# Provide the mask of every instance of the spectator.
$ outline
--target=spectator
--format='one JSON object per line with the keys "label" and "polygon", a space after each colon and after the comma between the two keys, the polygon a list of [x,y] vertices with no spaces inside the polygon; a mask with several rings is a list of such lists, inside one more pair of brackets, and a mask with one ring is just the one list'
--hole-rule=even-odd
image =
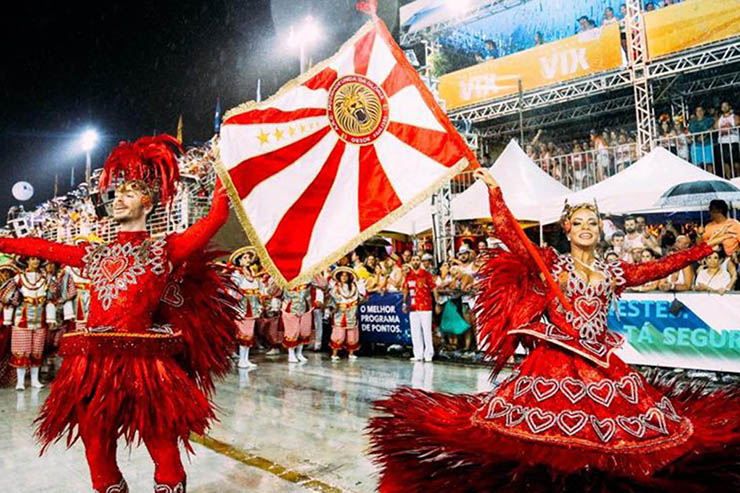
{"label": "spectator", "polygon": [[584,15],[585,16],[581,16],[578,20],[579,27],[578,28],[577,33],[582,33],[587,31],[591,29],[590,21],[588,17]]}
{"label": "spectator", "polygon": [[675,129],[675,144],[676,152],[677,156],[686,161],[689,161],[690,157],[689,152],[689,140],[686,129],[682,122],[677,122]]}
{"label": "spectator", "polygon": [[534,45],[535,47],[544,44],[542,32],[538,31],[534,33]]}
{"label": "spectator", "polygon": [[594,151],[596,151],[596,180],[601,181],[607,177],[609,165],[609,159],[608,146],[603,136],[600,136],[596,130],[591,130],[590,134],[590,138]]}
{"label": "spectator", "polygon": [[[693,287],[694,277],[694,269],[693,265],[689,265],[674,273],[659,282],[659,289],[662,291],[681,292],[688,291]],[[673,251],[681,251],[687,249],[690,245],[690,239],[685,235],[681,235],[676,238],[676,242]]]}
{"label": "spectator", "polygon": [[722,200],[711,200],[709,207],[709,213],[712,220],[705,227],[703,237],[706,241],[716,233],[724,229],[729,233],[733,234],[735,238],[731,238],[723,242],[723,249],[725,254],[729,256],[736,252],[740,243],[740,224],[737,220],[728,218],[728,204]]}
{"label": "spectator", "polygon": [[614,15],[614,10],[610,7],[606,7],[604,12],[604,16],[602,21],[602,25],[606,25],[618,22],[618,21]]}
{"label": "spectator", "polygon": [[412,257],[412,250],[408,249],[405,249],[402,253],[402,265],[411,263],[410,262]]}
{"label": "spectator", "polygon": [[652,1],[648,1],[645,5],[645,10],[646,12],[650,12],[655,10],[655,6],[653,2]]}
{"label": "spectator", "polygon": [[628,252],[625,248],[625,233],[620,230],[616,230],[612,235],[610,239],[608,240],[611,246],[613,252],[621,259],[626,260],[627,258],[624,254]]}
{"label": "spectator", "polygon": [[740,136],[738,126],[740,126],[740,117],[735,115],[731,104],[726,100],[721,103],[721,112],[714,124],[714,128],[719,131],[718,141],[718,145],[715,150],[715,162],[724,165],[724,178],[728,179],[740,177]]}
{"label": "spectator", "polygon": [[413,355],[411,360],[416,362],[421,361],[432,362],[434,351],[432,340],[432,293],[435,283],[432,275],[421,267],[421,257],[416,254],[411,257],[409,271],[406,275],[403,292],[403,311],[410,311],[411,336],[413,349]]}
{"label": "spectator", "polygon": [[485,41],[484,49],[476,56],[476,60],[478,63],[498,58],[499,56],[499,52],[495,42],[489,39]]}
{"label": "spectator", "polygon": [[449,344],[456,350],[458,346],[458,336],[466,332],[470,329],[470,325],[461,315],[459,294],[460,290],[460,272],[459,267],[451,267],[449,263],[445,261],[440,268],[440,274],[436,279],[437,305],[437,313],[441,314],[440,327],[440,332],[448,337]]}
{"label": "spectator", "polygon": [[627,7],[625,3],[621,3],[619,8],[620,12],[620,17],[621,19],[625,19],[627,16],[628,10],[627,12]]}
{"label": "spectator", "polygon": [[706,115],[703,106],[700,105],[695,108],[695,114],[689,123],[689,132],[694,135],[692,138],[693,144],[691,147],[691,162],[701,167],[710,172],[714,173],[713,158],[712,139],[710,135],[705,133],[711,130],[714,125],[714,119]]}
{"label": "spectator", "polygon": [[725,266],[724,260],[727,257],[722,249],[711,254],[705,259],[705,265],[699,268],[696,278],[695,290],[716,293],[723,295],[732,289],[734,282]]}
{"label": "spectator", "polygon": [[437,275],[437,271],[434,265],[434,256],[429,253],[424,253],[421,258],[422,260],[422,267],[428,272],[433,275]]}
{"label": "spectator", "polygon": [[391,292],[399,292],[403,290],[404,274],[399,264],[400,258],[394,252],[384,260],[383,264],[385,268],[384,276],[386,280],[385,287],[386,291]]}
{"label": "spectator", "polygon": [[615,153],[615,160],[616,172],[620,172],[627,168],[631,163],[631,146],[627,140],[627,136],[624,132],[620,132],[617,138],[617,142],[618,144]]}
{"label": "spectator", "polygon": [[613,250],[607,250],[604,255],[604,258],[607,263],[611,263],[616,262],[620,259],[617,253]]}
{"label": "spectator", "polygon": [[[655,291],[659,289],[659,282],[657,279],[656,281],[652,281],[632,289],[633,291],[642,292],[651,291]],[[639,263],[645,263],[653,261],[656,259],[656,255],[652,250],[648,249],[643,249],[640,255],[640,259]]]}

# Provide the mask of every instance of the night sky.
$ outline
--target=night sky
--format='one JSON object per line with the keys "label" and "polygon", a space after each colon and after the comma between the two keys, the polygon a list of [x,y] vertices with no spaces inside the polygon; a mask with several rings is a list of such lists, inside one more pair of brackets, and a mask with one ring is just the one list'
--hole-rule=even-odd
{"label": "night sky", "polygon": [[[78,144],[79,135],[90,126],[100,131],[102,139],[93,153],[93,167],[100,167],[108,153],[118,142],[157,132],[175,133],[179,114],[183,116],[185,145],[206,141],[213,135],[214,111],[219,98],[223,112],[254,97],[258,78],[262,80],[262,98],[266,98],[299,73],[297,51],[286,47],[287,27],[312,14],[324,28],[324,35],[312,58],[315,63],[332,54],[368,18],[353,9],[355,0],[213,0],[193,2],[181,1],[134,2],[10,2],[4,6],[0,30],[4,55],[0,108],[1,187],[0,192],[0,224],[4,224],[7,208],[16,203],[10,189],[17,180],[29,181],[35,189],[34,197],[24,204],[27,210],[53,196],[55,174],[59,175],[60,195],[69,191],[70,170],[74,165],[77,183],[83,178],[85,157]],[[397,20],[397,2],[380,0],[380,13],[393,31]]]}

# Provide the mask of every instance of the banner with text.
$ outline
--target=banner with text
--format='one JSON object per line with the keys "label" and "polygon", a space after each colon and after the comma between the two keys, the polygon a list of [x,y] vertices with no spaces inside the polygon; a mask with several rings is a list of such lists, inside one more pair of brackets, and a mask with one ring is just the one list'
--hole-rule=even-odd
{"label": "banner with text", "polygon": [[622,65],[622,59],[619,26],[615,23],[560,40],[552,42],[444,75],[439,78],[439,95],[445,102],[447,111],[497,98],[518,92],[518,80],[522,81],[522,90],[526,91],[603,71],[614,69]]}
{"label": "banner with text", "polygon": [[625,294],[609,312],[609,328],[623,335],[628,342],[615,353],[627,363],[634,364],[740,373],[740,294],[717,295],[702,293],[679,294],[676,298],[683,306],[674,316],[670,310],[674,298],[672,294],[657,293]]}
{"label": "banner with text", "polygon": [[644,14],[644,22],[647,34],[648,50],[651,59],[704,44],[721,40],[740,34],[740,0],[687,0],[687,1],[650,12]]}
{"label": "banner with text", "polygon": [[404,313],[402,308],[403,300],[401,293],[392,293],[382,294],[374,293],[369,296],[367,300],[359,305],[359,323],[361,343],[375,343],[411,345],[409,317],[408,313]]}

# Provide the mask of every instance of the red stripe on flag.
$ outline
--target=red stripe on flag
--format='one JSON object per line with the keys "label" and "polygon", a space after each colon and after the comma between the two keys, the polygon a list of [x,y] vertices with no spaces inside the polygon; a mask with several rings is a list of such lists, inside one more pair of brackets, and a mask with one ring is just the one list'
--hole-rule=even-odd
{"label": "red stripe on flag", "polygon": [[315,224],[336,178],[338,170],[346,145],[344,141],[339,140],[323,165],[319,173],[298,199],[282,218],[270,240],[265,244],[266,248],[278,269],[288,281],[292,280],[300,273],[303,259],[307,252]]}
{"label": "red stripe on flag", "polygon": [[330,131],[330,127],[325,127],[312,134],[285,147],[277,149],[268,153],[250,158],[243,161],[229,171],[231,178],[240,198],[246,197],[260,183],[291,165],[311,149]]}
{"label": "red stripe on flag", "polygon": [[446,132],[437,131],[400,123],[396,122],[390,122],[388,126],[387,131],[400,139],[400,140],[432,159],[447,167],[451,167],[457,163],[461,158],[465,157],[461,150]]}
{"label": "red stripe on flag", "polygon": [[403,65],[396,63],[391,71],[382,84],[382,86],[388,98],[390,98],[402,89],[412,84],[412,80],[408,73],[407,69]]}
{"label": "red stripe on flag", "polygon": [[360,232],[365,230],[402,205],[401,201],[397,195],[379,160],[374,146],[361,146],[359,156],[359,188],[358,192],[359,218]]}
{"label": "red stripe on flag", "polygon": [[375,29],[368,33],[364,36],[355,44],[354,59],[354,69],[356,74],[366,76],[371,54],[376,35]]}
{"label": "red stripe on flag", "polygon": [[274,108],[267,108],[248,111],[231,117],[225,121],[223,125],[237,124],[282,123],[290,122],[295,120],[312,117],[326,116],[327,112],[326,108],[303,108],[299,110],[285,111]]}
{"label": "red stripe on flag", "polygon": [[323,89],[328,90],[337,78],[338,74],[334,69],[327,67],[307,81],[302,84],[310,89],[314,90]]}

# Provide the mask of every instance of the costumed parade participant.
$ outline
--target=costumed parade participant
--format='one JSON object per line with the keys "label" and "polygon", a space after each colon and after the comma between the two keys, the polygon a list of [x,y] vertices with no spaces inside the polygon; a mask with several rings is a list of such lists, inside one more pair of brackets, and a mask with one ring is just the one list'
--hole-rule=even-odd
{"label": "costumed parade participant", "polygon": [[303,347],[310,342],[312,322],[312,297],[310,284],[302,284],[290,289],[283,290],[282,309],[282,320],[284,328],[283,346],[288,350],[288,363],[308,362],[308,359],[303,354]]}
{"label": "costumed parade participant", "polygon": [[383,470],[379,488],[381,492],[453,491],[738,491],[740,484],[736,471],[740,452],[740,394],[737,389],[710,391],[699,383],[686,385],[657,376],[649,380],[611,353],[623,343],[622,337],[607,328],[608,305],[626,288],[661,278],[709,255],[727,237],[723,232],[696,246],[655,261],[637,264],[603,262],[595,257],[595,248],[600,238],[600,220],[594,203],[565,208],[562,223],[570,241],[570,253],[561,255],[551,249],[539,249],[529,242],[506,205],[494,178],[480,169],[476,174],[490,186],[492,218],[497,234],[511,251],[493,250],[478,274],[478,317],[481,345],[494,360],[492,376],[496,376],[521,341],[531,351],[507,379],[488,394],[454,396],[409,389],[397,390],[391,397],[375,404],[382,415],[370,421],[372,451]]}
{"label": "costumed parade participant", "polygon": [[65,303],[75,295],[75,289],[71,279],[66,276],[63,270],[60,270],[55,262],[47,262],[43,268],[47,276],[49,287],[49,296],[46,310],[49,315],[47,319],[53,317],[55,323],[49,323],[46,338],[44,358],[47,364],[47,379],[52,380],[55,370],[56,358],[62,336],[66,329],[66,323],[63,319],[62,309]]}
{"label": "costumed parade participant", "polygon": [[[11,341],[12,327],[3,323],[0,327],[0,388],[11,384],[12,376],[12,368],[9,363],[11,356]],[[9,256],[0,253],[0,309],[4,318],[11,321],[13,314],[13,306],[2,301],[2,295],[5,291],[6,286],[13,281],[18,272],[14,259]]]}
{"label": "costumed parade participant", "polygon": [[282,291],[271,276],[264,274],[262,286],[262,306],[263,304],[262,316],[258,322],[258,332],[261,336],[264,344],[269,348],[265,355],[268,356],[276,356],[280,355],[280,349],[283,339],[283,332],[280,327],[282,299]]}
{"label": "costumed parade participant", "polygon": [[[43,384],[39,380],[40,367],[42,363],[47,334],[47,330],[56,328],[56,313],[53,303],[46,303],[49,299],[55,297],[55,288],[50,282],[49,276],[41,268],[42,258],[31,253],[25,260],[25,268],[6,285],[2,294],[3,303],[15,307],[12,311],[5,311],[3,324],[7,326],[12,325],[10,365],[16,368],[16,390],[24,390],[26,370],[30,368],[31,384],[32,388],[42,388]],[[3,242],[13,241],[4,237]]]}
{"label": "costumed parade participant", "polygon": [[[90,280],[83,276],[79,268],[71,266],[65,266],[65,279],[63,286],[67,285],[68,279],[70,279],[74,285],[74,296],[69,299],[64,303],[63,310],[63,314],[64,320],[67,325],[66,331],[83,330],[86,324],[90,303]],[[74,244],[78,246],[86,244],[100,243],[100,240],[96,239],[92,237],[78,237],[74,239]]]}
{"label": "costumed parade participant", "polygon": [[261,317],[263,309],[261,295],[263,288],[260,277],[264,274],[256,260],[256,254],[253,247],[244,247],[237,250],[230,256],[229,263],[234,266],[232,277],[238,293],[240,301],[239,307],[240,317],[237,323],[238,331],[236,336],[239,349],[238,368],[253,368],[258,365],[249,361],[249,349],[254,346],[255,340],[254,336],[256,320]]}
{"label": "costumed parade participant", "polygon": [[228,200],[218,182],[209,214],[184,232],[159,239],[151,238],[146,230],[146,219],[158,199],[166,207],[175,196],[179,175],[176,152],[182,152],[179,143],[172,136],[162,135],[120,144],[107,159],[100,181],[100,189],[116,186],[112,211],[120,230],[112,243],[84,247],[59,244],[36,238],[0,239],[0,251],[40,257],[79,268],[91,281],[90,309],[86,327],[63,335],[60,351],[63,362],[38,419],[37,435],[44,448],[65,436],[69,447],[80,437],[84,444],[94,490],[108,493],[129,491],[116,462],[117,438],[124,437],[128,445],[143,440],[154,462],[155,491],[185,492],[185,473],[180,458],[179,441],[191,452],[189,433],[203,434],[214,417],[214,407],[210,400],[214,388],[213,377],[227,374],[235,330],[236,300],[228,294],[232,287],[227,277],[220,275],[210,261],[218,254],[206,252],[207,243],[228,218]]}
{"label": "costumed parade participant", "polygon": [[355,271],[347,267],[338,267],[332,273],[334,282],[329,291],[330,297],[329,301],[332,312],[332,330],[330,344],[332,351],[331,361],[339,361],[338,352],[343,349],[347,349],[349,360],[357,360],[355,353],[359,348],[358,304],[365,294],[362,282],[358,282]]}

